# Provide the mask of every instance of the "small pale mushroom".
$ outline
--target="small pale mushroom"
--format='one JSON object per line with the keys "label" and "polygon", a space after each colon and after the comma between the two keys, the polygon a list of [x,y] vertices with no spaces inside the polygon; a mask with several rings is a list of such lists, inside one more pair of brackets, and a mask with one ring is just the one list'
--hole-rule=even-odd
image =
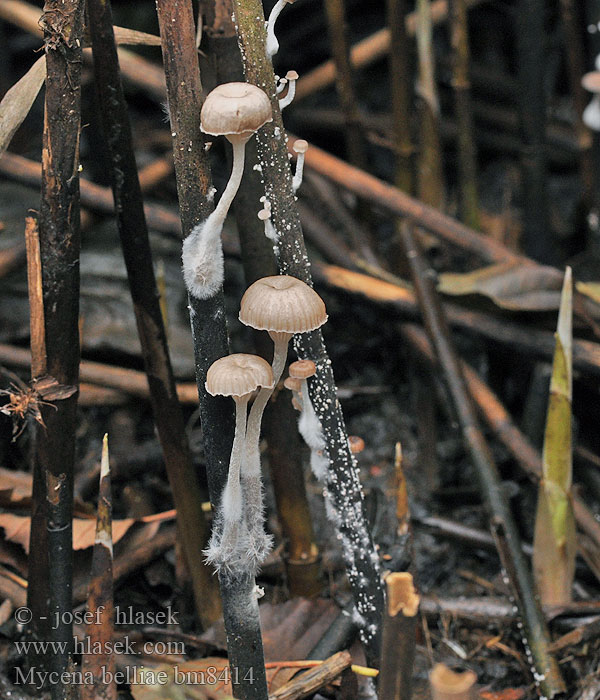
{"label": "small pale mushroom", "polygon": [[238,353],[223,357],[212,364],[207,372],[206,389],[210,395],[232,396],[236,405],[236,422],[227,480],[218,509],[209,546],[205,553],[208,561],[220,570],[231,572],[248,563],[242,558],[246,545],[243,518],[243,498],[240,477],[242,462],[245,450],[246,432],[247,404],[254,391],[260,387],[273,388],[273,376],[271,366],[263,359],[254,355]]}
{"label": "small pale mushroom", "polygon": [[[285,365],[289,340],[296,334],[315,330],[327,321],[325,305],[317,293],[305,283],[295,277],[279,275],[259,279],[248,288],[242,298],[239,318],[242,323],[258,330],[267,330],[274,342],[273,370],[274,386],[278,383]],[[259,448],[260,426],[264,409],[272,393],[272,389],[264,388],[259,393],[249,413],[246,441],[246,461],[242,480],[248,480],[248,488],[244,490],[246,497],[248,530],[254,534],[254,541],[259,542],[259,532],[264,530],[264,521],[260,475],[260,453]],[[264,551],[257,551],[257,559],[264,555]]]}
{"label": "small pale mushroom", "polygon": [[322,430],[321,424],[312,404],[308,391],[307,379],[316,374],[316,367],[313,361],[305,359],[291,363],[289,368],[290,378],[298,379],[301,384],[301,402],[302,408],[298,424],[298,429],[304,440],[311,450],[310,465],[315,477],[320,481],[324,480],[329,465],[329,461],[325,455],[326,445]]}
{"label": "small pale mushroom", "polygon": [[296,410],[301,410],[301,399],[300,395],[301,389],[301,382],[299,379],[288,376],[284,382],[284,387],[292,392],[292,404]]}
{"label": "small pale mushroom", "polygon": [[299,188],[303,179],[303,173],[305,154],[308,149],[308,142],[303,139],[297,139],[294,143],[292,147],[297,156],[296,167],[292,182],[292,187],[294,194]]}
{"label": "small pale mushroom", "polygon": [[232,172],[226,187],[216,207],[206,220],[194,228],[183,244],[182,258],[184,279],[190,294],[200,299],[209,298],[218,292],[223,280],[223,254],[220,236],[226,216],[240,184],[244,169],[245,145],[252,135],[266,123],[272,121],[272,110],[269,98],[260,88],[247,83],[231,82],[217,86],[207,97],[201,111],[201,129],[205,133],[217,136],[224,135],[233,146]]}
{"label": "small pale mushroom", "polygon": [[279,100],[279,107],[281,111],[293,101],[295,94],[296,82],[299,77],[298,72],[291,70],[286,74],[285,78],[288,84],[288,90],[285,96]]}
{"label": "small pale mushroom", "polygon": [[266,55],[271,58],[279,51],[279,45],[275,33],[275,24],[283,8],[288,4],[293,4],[294,0],[278,0],[273,7],[266,23]]}
{"label": "small pale mushroom", "polygon": [[585,125],[589,128],[595,131],[600,131],[600,71],[597,70],[586,74],[581,78],[581,83],[585,90],[592,93],[592,97],[591,101],[586,107],[583,112],[582,119]]}
{"label": "small pale mushroom", "polygon": [[259,211],[257,215],[259,220],[263,221],[264,225],[264,230],[265,236],[269,239],[274,243],[278,243],[278,236],[275,228],[271,220],[271,214],[270,203],[267,208],[267,202],[265,202],[265,207]]}

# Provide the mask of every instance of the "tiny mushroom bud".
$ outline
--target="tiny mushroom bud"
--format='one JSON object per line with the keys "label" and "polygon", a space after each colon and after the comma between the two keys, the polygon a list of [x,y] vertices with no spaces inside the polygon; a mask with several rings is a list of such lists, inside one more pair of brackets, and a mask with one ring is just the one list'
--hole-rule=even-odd
{"label": "tiny mushroom bud", "polygon": [[278,236],[275,228],[270,218],[271,216],[270,203],[268,209],[267,206],[268,202],[265,202],[265,208],[259,211],[257,215],[260,220],[264,222],[264,232],[266,237],[275,243],[278,241]]}
{"label": "tiny mushroom bud", "polygon": [[240,565],[240,557],[245,543],[241,532],[243,521],[242,504],[243,500],[240,482],[240,472],[245,447],[246,431],[247,404],[253,392],[260,387],[273,387],[273,378],[271,366],[263,359],[257,356],[246,354],[233,354],[219,359],[211,365],[207,373],[206,390],[211,395],[231,396],[236,404],[236,425],[232,448],[227,482],[223,492],[217,513],[209,546],[206,551],[207,559],[218,569],[222,569],[231,573]]}
{"label": "tiny mushroom bud", "polygon": [[286,75],[286,79],[289,84],[288,90],[286,94],[283,98],[279,100],[279,105],[281,111],[290,104],[294,100],[295,92],[296,82],[299,76],[296,71],[289,71]]}
{"label": "tiny mushroom bud", "polygon": [[582,78],[581,82],[584,89],[592,93],[593,96],[591,101],[584,110],[582,117],[584,124],[589,128],[595,131],[600,131],[600,71],[599,70],[585,74]]}
{"label": "tiny mushroom bud", "polygon": [[278,17],[286,4],[293,4],[294,0],[278,0],[271,10],[269,17],[266,23],[266,31],[267,35],[266,40],[266,53],[268,57],[272,57],[278,52],[279,44],[275,35],[275,24]]}
{"label": "tiny mushroom bud", "polygon": [[286,78],[280,78],[277,76],[275,76],[276,85],[276,94],[278,95],[284,90],[287,83],[288,82]]}
{"label": "tiny mushroom bud", "polygon": [[260,88],[246,83],[233,82],[220,85],[207,96],[201,111],[201,128],[203,132],[217,136],[224,135],[233,146],[233,160],[231,176],[217,206],[207,219],[194,228],[183,244],[183,274],[189,293],[198,298],[208,298],[216,294],[223,281],[223,254],[220,236],[225,218],[241,181],[244,168],[245,144],[254,133],[266,123],[272,121],[272,112],[270,100]]}
{"label": "tiny mushroom bud", "polygon": [[300,394],[302,387],[301,379],[289,376],[284,380],[284,387],[292,392],[292,404],[296,410],[301,410],[302,401]]}
{"label": "tiny mushroom bud", "polygon": [[297,156],[296,168],[292,183],[292,187],[294,194],[299,188],[303,179],[303,173],[305,154],[308,149],[308,142],[303,139],[297,139],[294,143],[292,147]]}
{"label": "tiny mushroom bud", "polygon": [[352,435],[348,438],[350,450],[352,454],[358,454],[364,450],[365,445],[364,441],[361,437]]}

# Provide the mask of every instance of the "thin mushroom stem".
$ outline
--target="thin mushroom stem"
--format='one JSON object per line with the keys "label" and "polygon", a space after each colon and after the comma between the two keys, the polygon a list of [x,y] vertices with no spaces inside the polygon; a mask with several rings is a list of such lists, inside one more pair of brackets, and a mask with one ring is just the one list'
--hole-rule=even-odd
{"label": "thin mushroom stem", "polygon": [[273,7],[270,13],[267,23],[266,50],[267,56],[270,57],[274,56],[279,50],[279,43],[275,35],[275,23],[280,14],[287,3],[287,0],[279,0]]}
{"label": "thin mushroom stem", "polygon": [[296,83],[296,79],[289,79],[289,85],[288,90],[285,96],[279,100],[279,105],[280,111],[291,104],[295,96]]}
{"label": "thin mushroom stem", "polygon": [[242,539],[241,527],[243,522],[242,495],[240,480],[241,465],[245,449],[246,435],[247,405],[250,395],[239,397],[234,397],[236,404],[236,420],[235,431],[231,454],[227,481],[223,492],[219,511],[216,517],[215,524],[208,549],[206,550],[207,560],[218,569],[233,570],[238,555]]}
{"label": "thin mushroom stem", "polygon": [[247,537],[246,553],[249,560],[257,566],[262,562],[272,547],[272,538],[264,531],[264,516],[263,493],[261,478],[260,447],[260,428],[264,410],[283,372],[287,356],[287,350],[292,334],[271,332],[270,334],[274,342],[274,354],[272,368],[274,380],[271,388],[263,387],[260,391],[251,408],[248,420],[246,435],[246,456],[241,480],[244,497],[244,509],[246,522],[248,530]]}
{"label": "thin mushroom stem", "polygon": [[204,222],[197,225],[183,243],[182,257],[184,278],[189,294],[200,299],[209,298],[218,292],[222,285],[224,274],[224,265],[221,234],[225,219],[240,184],[244,169],[246,137],[229,138],[233,148],[232,173],[217,206]]}

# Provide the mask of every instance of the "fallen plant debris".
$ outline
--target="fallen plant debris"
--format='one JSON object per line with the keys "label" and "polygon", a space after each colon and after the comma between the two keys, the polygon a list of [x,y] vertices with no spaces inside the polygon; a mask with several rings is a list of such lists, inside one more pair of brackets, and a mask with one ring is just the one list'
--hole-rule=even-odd
{"label": "fallen plant debris", "polygon": [[0,696],[120,700],[432,698],[596,698],[600,665],[599,288],[599,102],[600,8],[597,1],[510,0],[502,5],[476,0],[348,1],[340,0],[158,0],[155,15],[140,0],[0,1],[0,275]]}

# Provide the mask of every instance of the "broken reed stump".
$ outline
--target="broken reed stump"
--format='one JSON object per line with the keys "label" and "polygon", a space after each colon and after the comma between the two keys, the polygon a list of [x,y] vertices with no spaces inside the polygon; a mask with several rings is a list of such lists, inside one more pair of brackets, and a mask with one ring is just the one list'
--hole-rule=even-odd
{"label": "broken reed stump", "polygon": [[[317,374],[311,384],[311,398],[325,437],[330,465],[324,490],[325,496],[336,515],[336,524],[342,540],[346,569],[357,611],[361,618],[361,635],[369,665],[376,666],[379,660],[383,598],[379,561],[364,513],[362,491],[357,468],[351,453],[341,407],[337,398],[333,372],[321,332],[317,330],[295,336],[294,347],[299,358],[311,358],[317,366]],[[273,122],[265,125],[256,136],[266,195],[271,203],[271,220],[278,234],[278,265],[281,273],[295,276],[312,286],[311,273],[293,190],[287,150],[287,139],[277,98],[272,62],[266,56],[263,7],[259,0],[234,0],[235,20],[247,81],[260,87],[269,95],[273,109]]]}
{"label": "broken reed stump", "polygon": [[[157,7],[166,77],[170,120],[178,195],[183,232],[187,236],[196,224],[206,219],[213,207],[208,195],[212,185],[208,160],[200,128],[201,87],[195,38],[195,25],[191,2],[182,0],[157,0]],[[223,289],[204,301],[189,295],[189,306],[195,353],[197,383],[210,499],[213,506],[219,503],[226,481],[234,431],[234,419],[231,401],[223,397],[211,397],[205,389],[206,373],[213,362],[229,353]],[[240,682],[233,685],[233,693],[236,698],[263,700],[267,695],[267,685],[254,576],[235,578],[219,575],[230,666]]]}
{"label": "broken reed stump", "polygon": [[96,523],[96,535],[93,551],[90,583],[87,603],[87,607],[93,622],[87,625],[86,632],[90,647],[96,651],[92,654],[86,654],[82,656],[81,670],[85,677],[88,672],[93,676],[93,683],[81,686],[79,700],[117,700],[117,683],[113,680],[116,664],[116,655],[110,652],[114,631],[113,562],[112,520],[112,499],[108,441],[107,434],[103,440]]}
{"label": "broken reed stump", "polygon": [[[42,191],[39,222],[39,236],[46,353],[44,371],[63,385],[77,387],[79,356],[79,185],[78,181],[81,86],[81,48],[83,41],[83,1],[77,0],[48,0],[40,21],[43,26],[47,68],[42,156]],[[72,608],[72,509],[77,395],[41,407],[45,427],[38,425],[34,476],[36,497],[45,494],[46,548],[43,554],[37,550],[30,561],[29,582],[35,582],[28,592],[28,605],[32,612],[33,625],[30,629],[31,636],[64,644],[65,652],[52,655],[48,668],[59,675],[69,669],[72,646],[72,628],[68,621]],[[51,686],[52,700],[64,700],[69,690],[61,682]],[[59,622],[47,630],[41,618],[53,619],[57,613]],[[30,544],[36,551],[42,544],[33,531]],[[43,526],[39,511],[35,519],[37,528]],[[30,666],[40,666],[36,659],[29,657]],[[34,507],[40,508],[42,503],[38,500]]]}
{"label": "broken reed stump", "polygon": [[504,493],[496,465],[480,428],[476,414],[468,392],[459,358],[454,349],[444,312],[429,269],[417,245],[411,224],[406,223],[401,232],[401,238],[426,328],[450,393],[467,448],[476,471],[488,509],[491,529],[494,536],[504,572],[512,589],[515,603],[519,609],[523,626],[523,641],[526,653],[531,662],[534,679],[541,693],[549,699],[564,692],[565,686],[557,662],[549,651],[550,636],[539,603],[534,592],[533,581],[526,561],[523,555],[517,530]]}
{"label": "broken reed stump", "polygon": [[412,575],[407,572],[395,572],[387,575],[385,579],[387,593],[386,598],[386,609],[383,625],[382,653],[378,683],[378,700],[411,700],[413,668],[416,648],[416,636],[420,598],[414,588]]}
{"label": "broken reed stump", "polygon": [[164,458],[167,475],[173,496],[183,553],[191,577],[197,618],[205,629],[221,617],[221,607],[216,580],[203,561],[202,550],[208,542],[209,526],[201,507],[202,498],[188,445],[183,415],[179,404],[153,266],[152,257],[127,108],[122,86],[113,26],[110,0],[88,0],[89,27],[94,58],[94,73],[104,137],[110,168],[117,223],[134,309],[156,427]]}
{"label": "broken reed stump", "polygon": [[[303,466],[303,452],[297,426],[297,417],[287,391],[278,391],[271,399],[266,407],[263,423],[263,433],[267,441],[267,454],[278,519],[285,544],[284,560],[289,595],[311,597],[319,594],[323,586],[319,552],[315,539],[306,491]],[[278,271],[272,243],[264,234],[264,223],[256,217],[264,191],[260,174],[254,167],[258,162],[256,142],[253,137],[246,145],[246,157],[243,177],[233,203],[246,285],[250,285],[260,278],[276,275]],[[205,51],[218,83],[244,81],[242,61],[232,18],[234,0],[222,0],[221,7],[223,11],[214,15],[208,12],[204,18]],[[273,343],[267,334],[261,331],[254,331],[253,336],[256,352],[270,363],[273,355]]]}

